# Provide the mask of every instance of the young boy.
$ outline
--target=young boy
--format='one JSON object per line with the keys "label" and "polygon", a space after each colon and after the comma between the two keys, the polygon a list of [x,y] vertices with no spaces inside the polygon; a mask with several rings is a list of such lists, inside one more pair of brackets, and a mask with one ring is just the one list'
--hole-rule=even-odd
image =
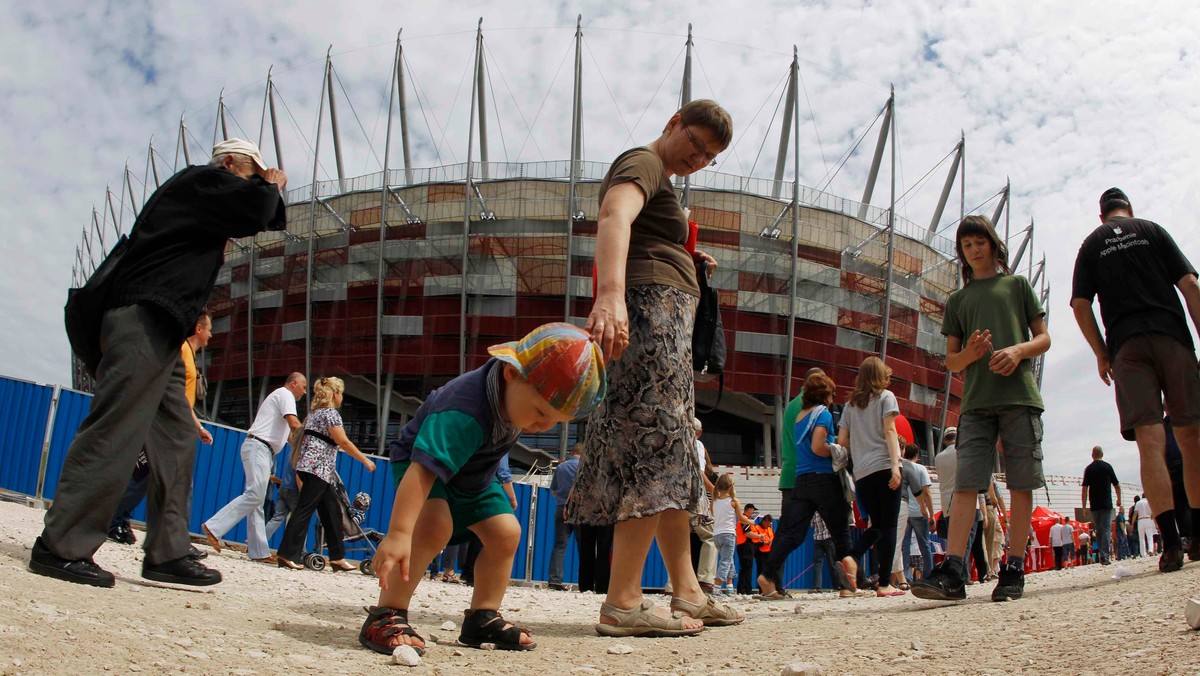
{"label": "young boy", "polygon": [[507,585],[521,531],[509,499],[495,478],[499,464],[523,432],[541,432],[587,414],[605,398],[606,386],[603,356],[588,334],[573,326],[560,323],[540,326],[521,340],[489,347],[493,359],[432,392],[398,438],[389,443],[392,472],[397,489],[388,531],[372,562],[381,588],[378,605],[370,609],[358,639],[363,646],[388,655],[399,645],[409,645],[422,655],[426,642],[408,623],[408,605],[426,567],[446,545],[465,541],[472,531],[484,544],[476,564],[473,596],[458,641],[473,648],[492,642],[498,650],[528,650],[535,647],[529,631],[506,622],[498,613]]}
{"label": "young boy", "polygon": [[1031,522],[1033,491],[1044,486],[1041,449],[1043,404],[1030,361],[1051,347],[1043,309],[1027,279],[1011,272],[1007,260],[1007,247],[1001,243],[991,222],[983,216],[967,216],[958,228],[955,244],[965,286],[951,295],[947,303],[942,331],[947,338],[946,367],[952,371],[966,371],[957,435],[956,489],[950,506],[948,556],[923,579],[913,584],[912,593],[919,598],[942,600],[965,600],[966,567],[964,559],[978,494],[988,489],[996,459],[998,439],[1003,445],[1012,513],[1011,542],[1015,544],[999,573],[999,582],[991,594],[993,602],[1020,598],[1023,594],[1025,549]]}

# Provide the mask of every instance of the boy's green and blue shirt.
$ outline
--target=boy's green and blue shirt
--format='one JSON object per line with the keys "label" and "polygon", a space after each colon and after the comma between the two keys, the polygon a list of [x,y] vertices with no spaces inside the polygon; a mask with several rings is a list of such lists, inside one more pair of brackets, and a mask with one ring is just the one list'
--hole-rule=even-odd
{"label": "boy's green and blue shirt", "polygon": [[432,392],[403,429],[399,438],[389,442],[389,455],[392,463],[410,461],[428,469],[447,486],[469,493],[481,493],[494,481],[501,461],[515,444],[521,432],[504,419],[501,409],[500,386],[503,364],[493,358],[477,369],[465,373]]}
{"label": "boy's green and blue shirt", "polygon": [[[974,280],[950,296],[946,306],[942,334],[961,339],[963,349],[975,330],[991,330],[993,350],[1000,350],[1029,340],[1031,336],[1030,323],[1046,313],[1025,276],[1012,274]],[[992,372],[989,367],[990,354],[985,356],[966,367],[963,394],[961,400],[961,412],[997,406],[1024,405],[1043,411],[1044,406],[1032,369],[1032,360],[1023,360],[1012,375],[1004,376]]]}

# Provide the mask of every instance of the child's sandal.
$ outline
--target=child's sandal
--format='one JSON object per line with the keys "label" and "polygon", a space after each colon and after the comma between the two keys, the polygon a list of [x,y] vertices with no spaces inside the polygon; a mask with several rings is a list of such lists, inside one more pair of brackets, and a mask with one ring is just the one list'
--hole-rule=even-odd
{"label": "child's sandal", "polygon": [[425,645],[425,639],[412,628],[408,621],[407,610],[385,607],[364,607],[368,614],[359,635],[359,643],[369,649],[382,654],[391,655],[399,645],[410,645],[419,656],[424,655],[425,647],[406,644],[391,645],[390,640],[396,636],[406,636],[418,638]]}
{"label": "child's sandal", "polygon": [[498,611],[485,609],[470,609],[465,611],[465,616],[458,641],[462,645],[479,648],[485,643],[490,643],[500,650],[514,650],[518,651],[531,650],[536,647],[536,643],[521,643],[522,634],[532,636],[532,631],[507,622]]}

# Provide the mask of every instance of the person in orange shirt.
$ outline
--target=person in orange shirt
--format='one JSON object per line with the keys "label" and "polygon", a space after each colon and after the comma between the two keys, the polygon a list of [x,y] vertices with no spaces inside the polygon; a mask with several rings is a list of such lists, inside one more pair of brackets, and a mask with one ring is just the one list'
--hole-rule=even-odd
{"label": "person in orange shirt", "polygon": [[[757,567],[759,571],[765,570],[765,565],[771,550],[771,546],[775,536],[773,525],[774,521],[772,515],[768,514],[763,516],[760,522],[751,527],[753,532],[757,533],[759,536],[754,554]],[[760,592],[763,591],[760,586]]]}

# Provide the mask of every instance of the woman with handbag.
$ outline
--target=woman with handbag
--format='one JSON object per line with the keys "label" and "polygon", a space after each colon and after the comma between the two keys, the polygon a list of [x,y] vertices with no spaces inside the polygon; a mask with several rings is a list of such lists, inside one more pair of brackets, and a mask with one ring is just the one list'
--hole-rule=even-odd
{"label": "woman with handbag", "polygon": [[[788,556],[805,541],[814,514],[818,514],[827,526],[833,543],[835,556],[849,580],[853,580],[858,566],[850,555],[850,539],[848,531],[849,507],[840,478],[834,468],[833,419],[828,407],[832,404],[836,387],[835,382],[824,373],[814,373],[804,382],[801,409],[794,421],[784,421],[793,425],[796,448],[796,481],[789,500],[785,503],[779,531],[775,537],[758,582],[766,599],[784,598],[780,572]],[[836,567],[833,571],[836,585],[852,595],[854,585],[842,579]]]}
{"label": "woman with handbag", "polygon": [[899,436],[896,430],[896,420],[900,410],[895,396],[888,388],[892,371],[876,356],[865,358],[860,367],[854,388],[840,422],[838,444],[849,449],[853,464],[853,473],[859,499],[865,507],[871,524],[868,532],[875,531],[879,536],[872,562],[874,576],[878,581],[877,596],[899,596],[905,593],[891,585],[894,554],[897,543],[897,522],[900,506],[901,477]]}
{"label": "woman with handbag", "polygon": [[[732,139],[732,122],[728,113],[712,100],[689,101],[668,120],[660,136],[648,145],[628,150],[616,158],[600,186],[595,260],[597,285],[594,303],[585,326],[612,364],[608,368],[608,396],[588,420],[585,447],[568,507],[572,524],[615,525],[611,577],[595,631],[606,636],[672,636],[696,634],[706,625],[741,623],[745,616],[703,594],[690,561],[689,516],[701,511],[703,488],[695,451],[692,336],[699,294],[696,266],[702,262],[715,269],[716,261],[702,252],[687,252],[688,222],[671,180],[707,168]],[[656,607],[642,596],[641,577],[650,546],[656,537],[673,587],[671,611]]]}
{"label": "woman with handbag", "polygon": [[355,570],[355,566],[345,561],[341,509],[337,501],[335,463],[338,450],[342,450],[360,462],[372,473],[376,468],[374,462],[359,450],[347,437],[338,410],[343,403],[344,383],[340,378],[324,377],[315,382],[310,411],[305,420],[302,435],[294,447],[293,460],[300,489],[299,501],[286,525],[284,537],[277,554],[279,567],[300,570],[303,566],[295,562],[302,555],[306,537],[314,511],[319,513],[332,570],[337,571]]}

